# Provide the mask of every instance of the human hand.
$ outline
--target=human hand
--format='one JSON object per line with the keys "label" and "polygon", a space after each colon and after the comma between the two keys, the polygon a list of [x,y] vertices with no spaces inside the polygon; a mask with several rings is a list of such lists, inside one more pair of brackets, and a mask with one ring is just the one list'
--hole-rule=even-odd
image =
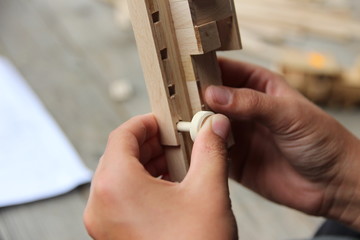
{"label": "human hand", "polygon": [[209,118],[200,131],[194,144],[191,167],[184,181],[180,183],[173,183],[155,177],[167,175],[167,168],[162,146],[159,141],[157,124],[155,119],[151,114],[132,119],[121,126],[110,135],[107,147],[97,169],[92,183],[90,197],[84,215],[84,222],[89,233],[95,240],[140,239],[197,239],[215,240],[222,239],[231,240],[236,239],[237,233],[235,220],[232,212],[227,181],[227,153],[225,145],[230,126],[229,120],[221,115],[216,115]]}
{"label": "human hand", "polygon": [[206,102],[214,111],[225,114],[234,121],[233,128],[236,144],[230,153],[232,160],[231,175],[241,183],[265,197],[273,201],[310,214],[323,216],[337,219],[360,229],[360,193],[358,175],[360,161],[359,157],[360,143],[356,138],[331,117],[306,99],[299,93],[291,88],[281,76],[259,67],[244,63],[221,59],[220,63],[225,87],[218,87],[212,86],[207,89],[205,95]]}

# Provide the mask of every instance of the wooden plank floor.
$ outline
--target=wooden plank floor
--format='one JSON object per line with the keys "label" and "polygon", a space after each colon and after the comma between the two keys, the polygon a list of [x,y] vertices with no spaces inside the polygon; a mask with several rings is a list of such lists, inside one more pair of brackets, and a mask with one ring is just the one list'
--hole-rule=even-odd
{"label": "wooden plank floor", "polygon": [[[113,20],[111,9],[96,0],[0,0],[0,54],[4,55],[12,61],[42,100],[80,154],[87,166],[94,169],[104,149],[109,132],[131,116],[150,111],[140,66],[132,33],[120,31]],[[89,239],[82,224],[82,213],[87,198],[88,186],[83,186],[63,196],[30,204],[0,209],[0,240],[75,240]],[[295,239],[308,237],[314,232],[320,221],[265,201],[237,184],[230,181],[234,210],[238,221],[241,240],[270,240]],[[136,89],[135,96],[125,103],[114,103],[108,95],[108,84],[119,78],[128,78]]]}

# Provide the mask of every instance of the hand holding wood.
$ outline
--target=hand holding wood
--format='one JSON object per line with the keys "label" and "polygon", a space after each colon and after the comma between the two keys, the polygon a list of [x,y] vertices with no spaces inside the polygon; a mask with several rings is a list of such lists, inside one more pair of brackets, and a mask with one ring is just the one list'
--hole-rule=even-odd
{"label": "hand holding wood", "polygon": [[249,64],[222,59],[220,63],[225,87],[210,86],[206,92],[206,102],[214,111],[224,114],[233,119],[233,130],[236,143],[230,154],[232,161],[231,173],[236,180],[267,198],[278,203],[300,210],[306,213],[337,219],[360,228],[360,208],[358,204],[360,195],[358,172],[360,167],[360,141],[350,133],[334,119],[306,99],[300,94],[289,86],[281,76],[262,68]]}
{"label": "hand holding wood", "polygon": [[228,240],[237,240],[237,233],[235,219],[232,212],[229,196],[227,173],[227,153],[225,141],[229,133],[231,122],[223,115],[210,116],[201,129],[195,142],[192,157],[192,164],[184,181],[180,183],[173,183],[156,177],[163,175],[166,179],[167,171],[165,157],[159,138],[158,126],[155,119],[151,114],[134,118],[127,122],[117,129],[110,135],[107,147],[98,167],[92,183],[90,198],[84,215],[84,219],[88,232],[93,238],[98,240],[109,239],[113,240],[122,239],[163,239],[196,240],[200,239],[215,240],[221,239]]}

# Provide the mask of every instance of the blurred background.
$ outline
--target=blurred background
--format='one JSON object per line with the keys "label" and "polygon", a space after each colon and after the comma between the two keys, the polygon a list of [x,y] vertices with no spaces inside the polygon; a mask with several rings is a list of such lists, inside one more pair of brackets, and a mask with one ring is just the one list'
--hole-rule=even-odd
{"label": "blurred background", "polygon": [[[10,60],[36,93],[78,152],[87,167],[94,170],[103,152],[109,132],[132,116],[149,112],[150,107],[125,0],[0,0],[0,55]],[[292,85],[331,114],[360,138],[360,1],[353,0],[235,0],[244,50],[218,54],[261,65],[283,74]],[[87,200],[89,186],[85,185],[65,195],[48,200],[0,209],[0,240],[40,239],[55,240],[89,239],[82,224],[82,212]],[[323,220],[307,216],[268,202],[230,181],[233,206],[238,222],[240,238],[246,240],[268,240],[305,239],[311,236]]]}

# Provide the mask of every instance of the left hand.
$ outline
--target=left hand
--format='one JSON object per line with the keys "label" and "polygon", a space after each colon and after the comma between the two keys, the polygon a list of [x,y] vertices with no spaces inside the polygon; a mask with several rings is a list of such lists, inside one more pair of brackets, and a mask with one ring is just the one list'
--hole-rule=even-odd
{"label": "left hand", "polygon": [[226,140],[229,132],[230,124],[228,119],[222,115],[216,115],[209,118],[201,130],[194,145],[189,172],[184,181],[180,183],[173,183],[155,177],[167,175],[167,168],[162,146],[159,141],[158,127],[155,119],[151,114],[134,118],[122,125],[110,135],[107,147],[93,179],[90,196],[84,215],[85,225],[90,235],[96,240],[139,239],[190,239],[202,240],[221,239],[228,240],[237,239],[237,232],[235,219],[232,212],[227,181]]}
{"label": "left hand", "polygon": [[221,58],[220,64],[224,86],[219,87],[211,86],[206,90],[205,101],[213,111],[224,114],[233,119],[233,131],[236,144],[230,151],[232,162],[231,175],[242,184],[261,195],[279,204],[302,211],[309,214],[335,219],[360,230],[360,183],[359,179],[360,153],[360,141],[339,123],[296,91],[292,89],[283,77],[261,67],[246,63]]}

